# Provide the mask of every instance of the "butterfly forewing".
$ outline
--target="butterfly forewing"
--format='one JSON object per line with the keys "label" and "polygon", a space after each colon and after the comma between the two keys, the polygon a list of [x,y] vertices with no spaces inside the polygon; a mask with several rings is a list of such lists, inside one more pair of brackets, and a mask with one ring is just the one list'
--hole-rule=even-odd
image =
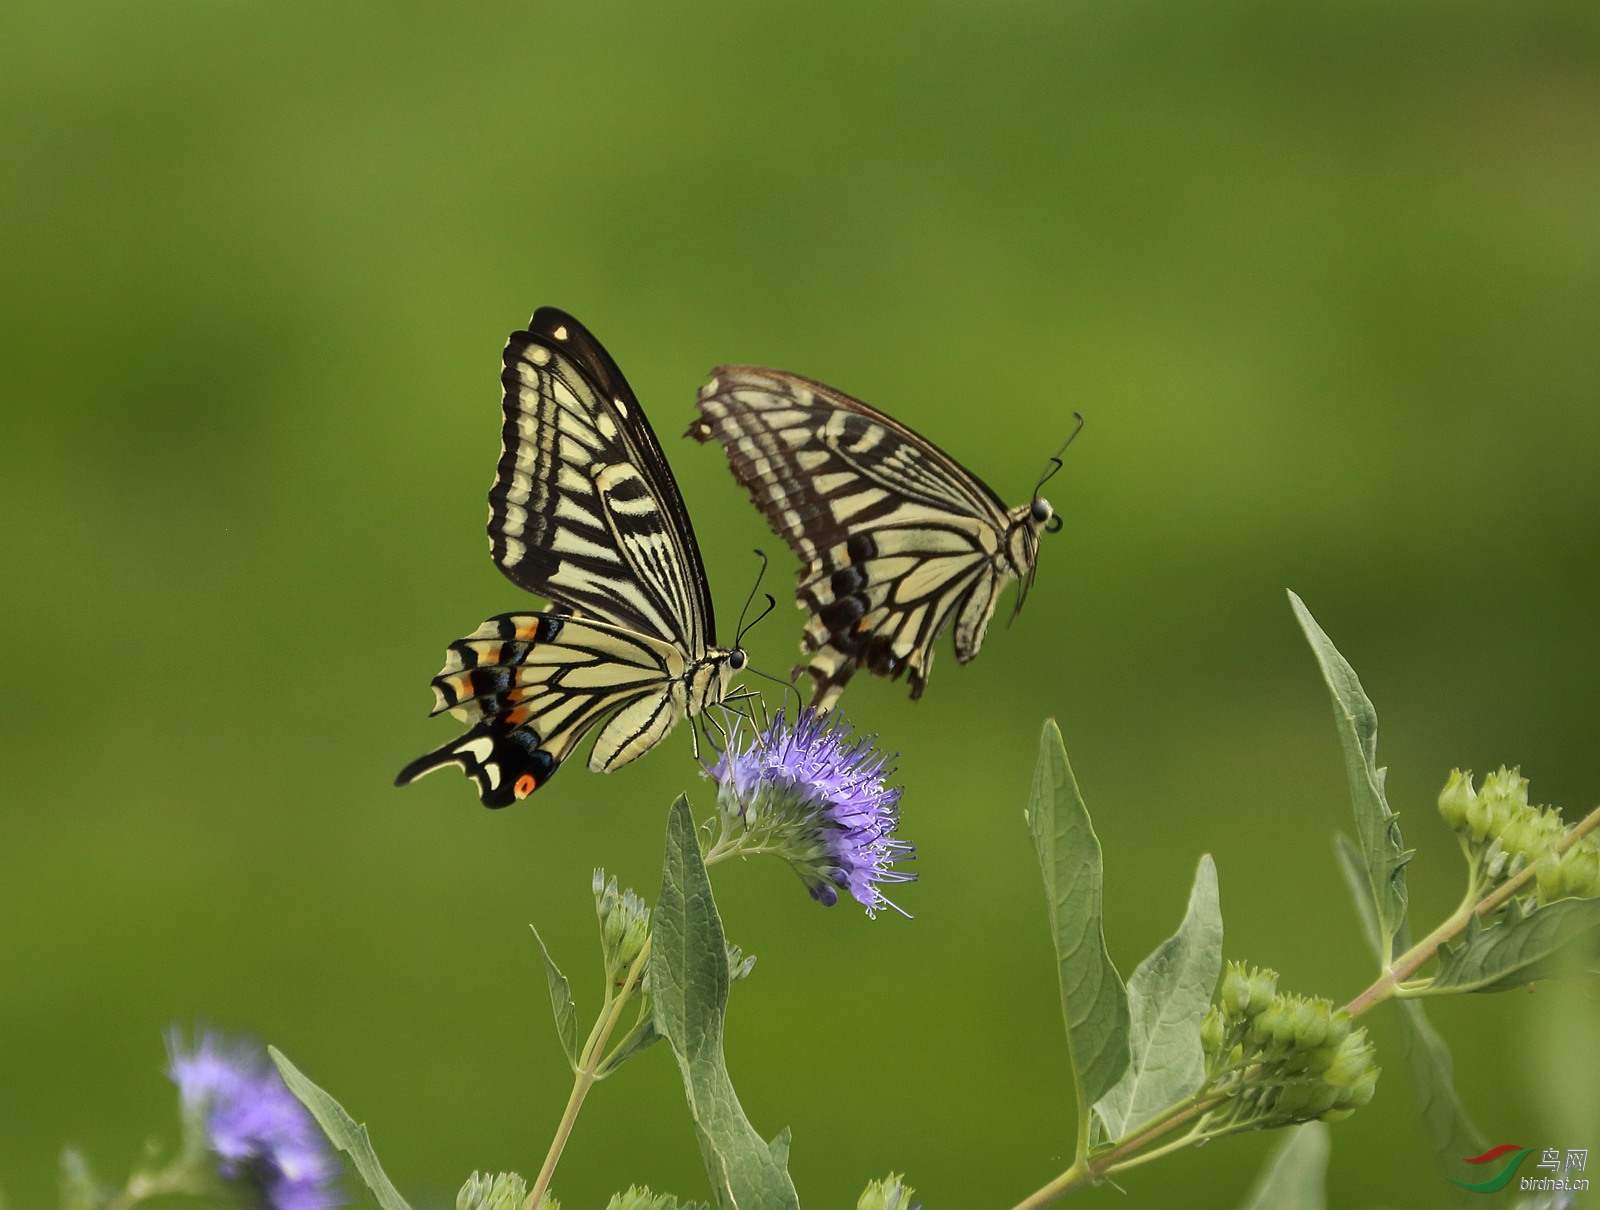
{"label": "butterfly forewing", "polygon": [[507,576],[525,589],[594,617],[641,630],[700,653],[714,640],[714,622],[701,559],[686,509],[645,415],[620,371],[603,348],[575,319],[553,308],[541,308],[526,331],[513,334],[504,352],[502,453],[491,492],[489,533],[493,557]]}
{"label": "butterfly forewing", "polygon": [[733,471],[770,523],[803,560],[796,597],[809,616],[802,644],[816,685],[814,705],[830,707],[858,666],[892,678],[909,672],[913,698],[921,695],[931,667],[933,641],[955,617],[957,658],[965,663],[980,647],[999,588],[1017,572],[1005,554],[1006,537],[1017,519],[985,484],[928,441],[884,414],[823,384],[782,371],[725,365],[699,393],[700,418],[687,434],[703,442],[715,438],[723,445]]}

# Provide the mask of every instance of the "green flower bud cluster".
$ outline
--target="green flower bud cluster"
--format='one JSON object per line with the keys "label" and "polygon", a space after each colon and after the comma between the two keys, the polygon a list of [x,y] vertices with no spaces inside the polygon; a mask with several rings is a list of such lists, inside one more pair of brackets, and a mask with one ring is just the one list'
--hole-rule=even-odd
{"label": "green flower bud cluster", "polygon": [[1528,781],[1515,769],[1501,768],[1485,777],[1481,790],[1474,789],[1471,773],[1453,770],[1437,801],[1441,816],[1459,835],[1488,886],[1521,872],[1529,864],[1535,865],[1538,902],[1544,904],[1563,897],[1600,897],[1600,852],[1593,835],[1585,836],[1559,856],[1553,850],[1568,828],[1557,808],[1529,805]]}
{"label": "green flower bud cluster", "polygon": [[858,1200],[857,1210],[919,1210],[909,1201],[915,1190],[903,1183],[903,1177],[897,1174],[890,1174],[886,1179],[871,1182]]}
{"label": "green flower bud cluster", "polygon": [[626,1192],[613,1195],[606,1210],[708,1210],[702,1203],[685,1203],[681,1205],[675,1196],[664,1194],[655,1194],[647,1187],[630,1186]]}
{"label": "green flower bud cluster", "polygon": [[1201,1025],[1201,1037],[1210,1091],[1228,1093],[1230,1100],[1207,1116],[1208,1128],[1251,1129],[1314,1119],[1337,1120],[1372,1100],[1380,1070],[1373,1061],[1374,1049],[1364,1030],[1354,1029],[1349,1014],[1326,999],[1277,992],[1277,972],[1229,962],[1215,1002]]}
{"label": "green flower bud cluster", "polygon": [[614,876],[607,880],[603,869],[595,869],[592,886],[601,931],[603,955],[608,979],[615,984],[621,984],[649,936],[650,911],[641,898],[630,888],[619,893],[617,880]]}
{"label": "green flower bud cluster", "polygon": [[[469,1179],[459,1192],[456,1199],[456,1210],[521,1210],[529,1194],[525,1180],[517,1173],[503,1173],[492,1176],[474,1171]],[[540,1210],[559,1210],[559,1204],[555,1198],[547,1193],[541,1201]]]}

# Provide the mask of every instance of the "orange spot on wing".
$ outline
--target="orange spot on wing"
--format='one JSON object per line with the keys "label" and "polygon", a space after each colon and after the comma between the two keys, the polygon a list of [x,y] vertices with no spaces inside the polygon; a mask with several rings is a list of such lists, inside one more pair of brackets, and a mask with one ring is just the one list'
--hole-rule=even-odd
{"label": "orange spot on wing", "polygon": [[537,641],[537,633],[540,619],[534,618],[527,624],[518,626],[514,636],[520,641],[533,642]]}
{"label": "orange spot on wing", "polygon": [[538,780],[530,771],[520,776],[514,786],[514,794],[519,799],[525,798],[538,788]]}

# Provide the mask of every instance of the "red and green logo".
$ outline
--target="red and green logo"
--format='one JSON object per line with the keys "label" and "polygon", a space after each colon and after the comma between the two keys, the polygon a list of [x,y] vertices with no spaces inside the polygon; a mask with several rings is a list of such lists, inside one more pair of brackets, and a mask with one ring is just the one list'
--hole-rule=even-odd
{"label": "red and green logo", "polygon": [[1480,1182],[1470,1183],[1447,1178],[1462,1188],[1474,1192],[1491,1193],[1502,1189],[1513,1179],[1519,1166],[1533,1149],[1521,1147],[1515,1144],[1504,1144],[1495,1147],[1478,1156],[1464,1158],[1463,1162],[1471,1164],[1487,1164],[1509,1153],[1513,1153],[1496,1175]]}

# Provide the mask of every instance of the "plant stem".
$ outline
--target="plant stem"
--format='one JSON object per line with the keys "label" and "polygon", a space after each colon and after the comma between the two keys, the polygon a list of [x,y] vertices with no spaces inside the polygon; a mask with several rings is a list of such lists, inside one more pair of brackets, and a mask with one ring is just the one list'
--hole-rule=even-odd
{"label": "plant stem", "polygon": [[1195,1103],[1150,1125],[1137,1135],[1096,1159],[1079,1161],[1051,1182],[1015,1206],[1012,1210],[1040,1210],[1075,1189],[1099,1183],[1110,1172],[1151,1142],[1181,1125],[1189,1123],[1222,1103],[1226,1097],[1213,1097]]}
{"label": "plant stem", "polygon": [[133,1175],[124,1189],[106,1206],[104,1210],[129,1210],[147,1198],[175,1194],[185,1194],[200,1196],[214,1191],[214,1184],[209,1174],[197,1172],[191,1156],[181,1156],[166,1168],[157,1172],[138,1172]]}
{"label": "plant stem", "polygon": [[[1070,1168],[1015,1206],[1012,1210],[1041,1210],[1073,1190],[1097,1184],[1110,1174],[1193,1144],[1197,1140],[1185,1136],[1144,1153],[1144,1148],[1228,1100],[1226,1095],[1213,1096],[1156,1119],[1135,1136],[1092,1160],[1080,1153]],[[1487,916],[1523,890],[1536,875],[1531,861],[1524,869],[1476,903],[1471,893],[1451,916],[1385,969],[1378,979],[1344,1007],[1355,1018],[1395,994],[1399,986],[1436,955],[1438,948],[1461,932],[1473,916]],[[1600,824],[1600,806],[1566,832],[1553,848],[1559,856]],[[1086,1128],[1088,1109],[1080,1113],[1080,1139]]]}
{"label": "plant stem", "polygon": [[608,998],[580,1054],[572,1091],[543,1164],[522,1210],[538,1210],[551,1182],[557,1165],[587,1094],[597,1080],[599,1067],[604,1057],[606,1045],[634,988],[642,976],[651,948],[651,938],[647,937],[619,989]]}
{"label": "plant stem", "polygon": [[[1525,868],[1475,904],[1467,902],[1429,934],[1399,958],[1369,987],[1344,1007],[1354,1017],[1395,994],[1396,988],[1435,956],[1439,947],[1464,929],[1473,914],[1483,917],[1498,909],[1509,899],[1522,891],[1535,878],[1535,864],[1530,862]],[[1599,806],[1563,836],[1553,848],[1559,856],[1600,823]]]}

